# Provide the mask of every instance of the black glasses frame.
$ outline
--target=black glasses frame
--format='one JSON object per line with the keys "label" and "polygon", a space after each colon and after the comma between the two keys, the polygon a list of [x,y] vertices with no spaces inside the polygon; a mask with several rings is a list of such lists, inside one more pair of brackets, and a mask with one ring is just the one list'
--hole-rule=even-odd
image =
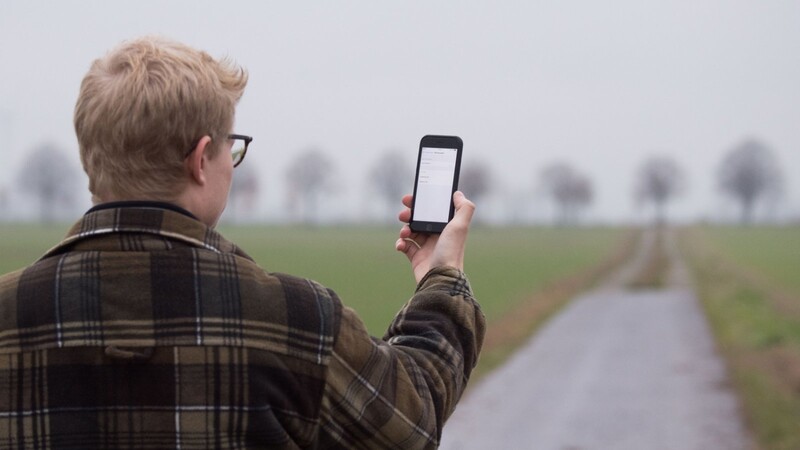
{"label": "black glasses frame", "polygon": [[241,152],[241,156],[239,157],[238,161],[234,161],[234,168],[241,164],[244,159],[247,152],[248,147],[250,143],[253,139],[253,137],[245,135],[237,134],[228,134],[226,139],[237,140],[244,140],[244,147]]}
{"label": "black glasses frame", "polygon": [[[240,140],[244,141],[244,147],[241,152],[241,156],[238,160],[234,162],[234,168],[241,164],[247,152],[249,144],[253,141],[253,137],[245,135],[237,134],[228,134],[225,139],[234,140]],[[194,151],[197,146],[198,141],[184,154],[184,159],[188,157]]]}

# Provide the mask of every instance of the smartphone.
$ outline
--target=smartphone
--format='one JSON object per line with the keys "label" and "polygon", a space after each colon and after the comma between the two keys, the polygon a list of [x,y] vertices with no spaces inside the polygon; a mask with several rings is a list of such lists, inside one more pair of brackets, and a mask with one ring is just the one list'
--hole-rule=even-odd
{"label": "smartphone", "polygon": [[413,232],[440,233],[452,218],[454,214],[453,193],[457,191],[463,146],[462,138],[454,136],[425,135],[420,141],[414,186],[411,213],[410,227]]}

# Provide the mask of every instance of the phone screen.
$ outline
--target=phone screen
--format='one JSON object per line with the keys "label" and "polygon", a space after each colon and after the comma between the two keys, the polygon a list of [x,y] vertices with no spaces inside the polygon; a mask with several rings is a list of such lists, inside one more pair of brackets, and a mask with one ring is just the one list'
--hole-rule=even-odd
{"label": "phone screen", "polygon": [[459,175],[463,142],[458,136],[447,136],[425,135],[420,142],[411,219],[409,226],[414,232],[440,233],[453,216],[454,210],[452,195],[457,187]]}
{"label": "phone screen", "polygon": [[458,150],[454,148],[443,148],[423,147],[420,152],[419,171],[414,208],[414,220],[422,222],[434,222],[445,223],[449,221],[449,216]]}

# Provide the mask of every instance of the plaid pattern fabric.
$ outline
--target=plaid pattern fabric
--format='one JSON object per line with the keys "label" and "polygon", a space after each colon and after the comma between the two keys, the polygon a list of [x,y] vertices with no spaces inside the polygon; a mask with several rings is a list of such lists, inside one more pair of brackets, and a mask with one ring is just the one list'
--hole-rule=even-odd
{"label": "plaid pattern fabric", "polygon": [[333,292],[312,281],[263,271],[242,250],[199,222],[182,214],[157,207],[123,207],[90,212],[71,229],[65,240],[30,267],[0,277],[0,448],[434,448],[474,366],[483,339],[484,319],[462,272],[451,268],[436,268],[421,282],[409,303],[400,311],[383,339],[371,338],[353,310],[344,307]]}

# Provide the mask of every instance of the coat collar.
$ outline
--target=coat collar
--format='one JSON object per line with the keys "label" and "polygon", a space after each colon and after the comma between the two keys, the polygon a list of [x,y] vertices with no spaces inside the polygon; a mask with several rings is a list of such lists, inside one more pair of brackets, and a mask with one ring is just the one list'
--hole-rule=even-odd
{"label": "coat collar", "polygon": [[173,205],[156,202],[125,202],[117,204],[103,205],[92,208],[69,230],[66,237],[57,245],[46,253],[43,258],[63,253],[78,244],[91,239],[115,234],[130,233],[155,236],[185,243],[189,245],[218,253],[231,253],[251,259],[248,255],[217,232],[196,219],[188,212]]}

